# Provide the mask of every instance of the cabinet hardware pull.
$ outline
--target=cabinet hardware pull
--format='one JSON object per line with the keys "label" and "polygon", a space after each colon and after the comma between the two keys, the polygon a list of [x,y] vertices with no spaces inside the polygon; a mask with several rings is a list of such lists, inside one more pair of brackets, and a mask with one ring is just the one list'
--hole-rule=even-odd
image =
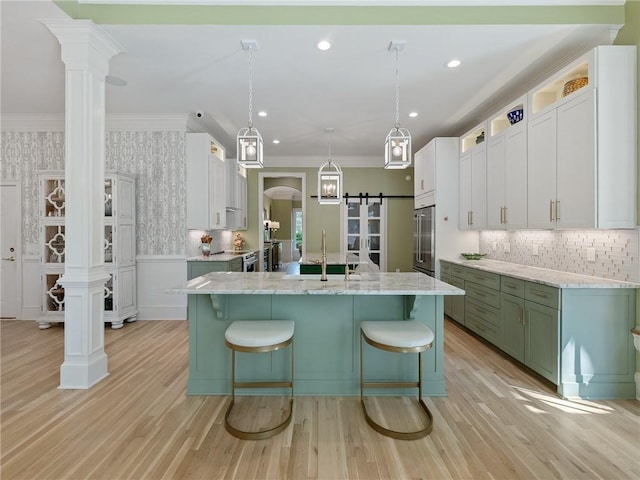
{"label": "cabinet hardware pull", "polygon": [[560,219],[559,211],[560,205],[560,201],[558,200],[556,200],[555,211],[556,221],[559,221]]}
{"label": "cabinet hardware pull", "polygon": [[533,294],[538,297],[545,298],[545,299],[548,298],[546,294],[542,294],[535,291],[532,291]]}
{"label": "cabinet hardware pull", "polygon": [[424,181],[425,180],[421,179],[421,190],[424,190]]}
{"label": "cabinet hardware pull", "polygon": [[473,211],[470,212],[471,216],[471,224],[472,226],[474,222],[473,221]]}
{"label": "cabinet hardware pull", "polygon": [[525,325],[524,312],[522,307],[519,307],[519,320],[522,325]]}
{"label": "cabinet hardware pull", "polygon": [[504,222],[502,223],[507,224],[507,208],[506,206],[502,207],[504,208]]}
{"label": "cabinet hardware pull", "polygon": [[505,285],[504,283],[505,287],[512,289],[516,289],[517,287],[513,285],[510,285],[505,283]]}
{"label": "cabinet hardware pull", "polygon": [[554,204],[553,200],[550,200],[549,213],[549,215],[550,221],[554,221],[553,214],[554,208]]}

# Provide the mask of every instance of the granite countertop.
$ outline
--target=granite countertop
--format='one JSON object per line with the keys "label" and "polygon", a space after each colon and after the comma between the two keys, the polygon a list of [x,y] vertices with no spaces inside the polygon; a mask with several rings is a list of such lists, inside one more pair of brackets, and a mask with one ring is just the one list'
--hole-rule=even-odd
{"label": "granite countertop", "polygon": [[442,261],[503,275],[537,283],[543,284],[558,288],[640,288],[640,284],[627,281],[622,281],[548,269],[494,260],[485,259],[477,260],[455,260],[443,259]]}
{"label": "granite countertop", "polygon": [[198,277],[167,291],[168,293],[191,294],[247,294],[286,295],[412,295],[464,295],[465,291],[423,274],[414,272],[399,273],[383,272],[359,274],[359,279],[353,278],[346,283],[343,275],[330,275],[328,281],[322,283],[317,276],[289,275],[279,272],[242,273],[238,272],[215,272]]}

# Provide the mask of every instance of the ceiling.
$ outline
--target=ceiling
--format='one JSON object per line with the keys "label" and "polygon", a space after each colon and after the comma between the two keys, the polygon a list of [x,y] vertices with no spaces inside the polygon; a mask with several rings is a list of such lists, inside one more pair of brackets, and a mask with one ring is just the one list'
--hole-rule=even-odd
{"label": "ceiling", "polygon": [[[225,25],[134,25],[100,25],[126,52],[111,58],[109,74],[125,79],[126,86],[106,85],[107,114],[190,114],[195,128],[211,133],[234,155],[236,132],[248,122],[249,54],[241,48],[241,40],[255,40],[260,48],[253,56],[253,121],[265,140],[265,165],[304,164],[305,159],[327,158],[331,142],[332,158],[346,166],[382,165],[384,139],[395,122],[395,54],[387,48],[393,39],[407,42],[399,57],[400,91],[400,124],[412,132],[414,151],[435,136],[460,135],[487,115],[522,94],[552,70],[596,45],[611,43],[615,25]],[[64,113],[64,70],[57,40],[39,20],[69,17],[50,1],[0,1],[2,50],[1,107],[2,116],[32,114],[56,115]],[[325,53],[314,47],[316,42],[327,37],[334,47]],[[453,57],[462,60],[462,66],[448,70],[444,64]],[[258,110],[266,110],[268,117],[257,117]],[[416,118],[408,118],[409,111],[419,112]],[[194,118],[197,111],[204,112],[202,119]],[[324,132],[329,126],[335,130],[331,135]]]}

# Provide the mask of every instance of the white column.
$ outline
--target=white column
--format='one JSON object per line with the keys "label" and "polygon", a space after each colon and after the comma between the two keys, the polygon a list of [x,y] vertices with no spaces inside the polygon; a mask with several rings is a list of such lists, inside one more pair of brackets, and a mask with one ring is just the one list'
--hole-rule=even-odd
{"label": "white column", "polygon": [[108,375],[107,356],[104,350],[104,284],[108,278],[104,266],[104,198],[105,142],[105,79],[110,58],[124,50],[90,20],[46,20],[42,21],[61,43],[61,55],[65,69],[65,272],[60,282],[65,290],[65,358],[60,370],[60,389],[87,389]]}

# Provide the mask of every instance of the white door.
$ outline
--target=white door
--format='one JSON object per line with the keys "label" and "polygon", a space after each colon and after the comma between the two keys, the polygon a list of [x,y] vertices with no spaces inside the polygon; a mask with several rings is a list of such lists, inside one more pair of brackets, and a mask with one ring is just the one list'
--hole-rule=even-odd
{"label": "white door", "polygon": [[544,229],[555,228],[556,171],[557,133],[556,127],[557,123],[556,111],[553,110],[537,118],[530,120],[528,127],[528,149],[527,192],[528,198],[527,207],[528,227],[534,229]]}
{"label": "white door", "polygon": [[471,229],[471,211],[472,207],[471,202],[472,173],[471,166],[471,153],[468,152],[460,156],[459,161],[459,230],[467,230]]}
{"label": "white door", "polygon": [[[343,240],[346,244],[344,249],[349,255],[350,259],[354,256],[358,256],[359,263],[370,262],[375,263],[374,269],[386,272],[386,206],[380,198],[370,198],[362,201],[358,198],[348,198],[344,209],[345,213],[343,217],[345,221],[345,236]],[[368,251],[369,259],[364,258],[366,248]]]}
{"label": "white door", "polygon": [[18,232],[19,224],[18,212],[20,211],[17,187],[13,185],[0,185],[0,301],[0,318],[17,318],[19,309],[18,286]]}
{"label": "white door", "polygon": [[505,139],[505,134],[500,134],[502,135],[491,138],[487,149],[487,225],[489,229],[505,229],[504,221],[505,193],[506,154]]}
{"label": "white door", "polygon": [[597,227],[596,210],[596,162],[595,153],[596,149],[595,122],[595,90],[591,90],[557,108],[557,209],[556,220],[559,228],[593,228]]}
{"label": "white door", "polygon": [[487,226],[487,180],[486,153],[485,144],[472,148],[471,157],[472,170],[471,187],[472,208],[471,221],[471,228],[475,230],[485,229]]}
{"label": "white door", "polygon": [[521,125],[511,126],[507,131],[505,137],[505,210],[503,215],[504,221],[508,229],[522,229],[527,227],[527,131],[523,121]]}

